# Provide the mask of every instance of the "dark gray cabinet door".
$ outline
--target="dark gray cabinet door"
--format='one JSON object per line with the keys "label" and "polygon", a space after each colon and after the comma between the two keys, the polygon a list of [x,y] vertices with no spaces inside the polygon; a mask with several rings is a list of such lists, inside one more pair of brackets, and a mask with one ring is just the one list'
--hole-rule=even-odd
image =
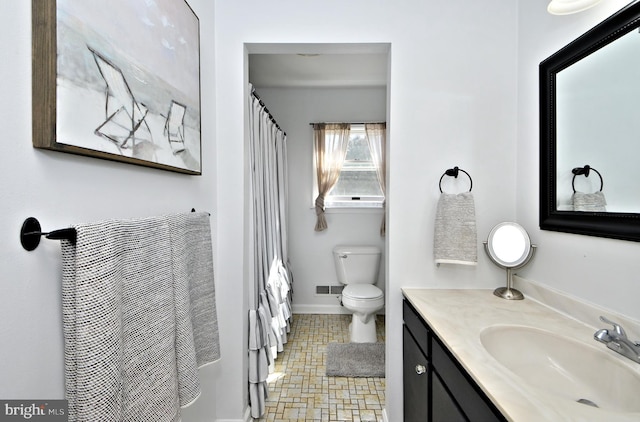
{"label": "dark gray cabinet door", "polygon": [[404,422],[427,422],[429,418],[429,366],[428,361],[405,325],[403,328],[403,366],[404,408]]}
{"label": "dark gray cabinet door", "polygon": [[432,415],[431,422],[468,422],[464,415],[459,409],[443,385],[438,375],[434,372],[432,375],[431,387],[432,391]]}

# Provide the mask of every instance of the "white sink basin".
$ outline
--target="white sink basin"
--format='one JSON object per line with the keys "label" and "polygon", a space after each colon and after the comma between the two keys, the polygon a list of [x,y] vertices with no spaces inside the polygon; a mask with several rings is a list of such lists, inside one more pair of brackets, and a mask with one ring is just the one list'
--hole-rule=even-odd
{"label": "white sink basin", "polygon": [[594,405],[601,409],[616,412],[640,412],[640,400],[637,395],[640,390],[640,375],[619,361],[624,358],[607,349],[599,350],[595,341],[593,346],[566,338],[550,332],[531,327],[511,325],[501,325],[486,328],[481,333],[481,342],[484,347],[497,361],[523,380],[529,385],[555,397],[586,405]]}

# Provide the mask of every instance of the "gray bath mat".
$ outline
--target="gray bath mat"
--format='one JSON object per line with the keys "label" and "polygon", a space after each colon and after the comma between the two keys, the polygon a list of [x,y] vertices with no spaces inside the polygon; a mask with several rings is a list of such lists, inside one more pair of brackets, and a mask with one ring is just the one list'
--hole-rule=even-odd
{"label": "gray bath mat", "polygon": [[330,343],[327,345],[326,376],[357,377],[385,377],[385,343]]}

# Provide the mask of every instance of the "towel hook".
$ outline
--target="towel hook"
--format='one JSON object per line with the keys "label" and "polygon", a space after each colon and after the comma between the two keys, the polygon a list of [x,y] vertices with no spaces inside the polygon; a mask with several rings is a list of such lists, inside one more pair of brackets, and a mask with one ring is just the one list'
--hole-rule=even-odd
{"label": "towel hook", "polygon": [[42,232],[40,223],[35,217],[28,217],[23,223],[20,233],[20,240],[24,249],[28,251],[34,251],[38,246],[43,235],[48,239],[55,240],[60,240],[65,239],[69,240],[73,243],[75,243],[77,238],[77,231],[73,228],[62,229],[49,232]]}
{"label": "towel hook", "polygon": [[470,181],[470,187],[468,192],[472,191],[473,182],[471,176],[466,171],[462,169],[457,166],[454,167],[454,168],[446,170],[441,177],[439,183],[439,188],[441,193],[443,192],[441,184],[443,179],[445,175],[448,176],[456,178],[458,177],[460,171],[466,174]]}
{"label": "towel hook", "polygon": [[603,191],[603,179],[601,174],[594,168],[589,166],[588,164],[583,167],[577,167],[572,169],[573,176],[572,180],[572,184],[573,192],[576,193],[575,184],[575,177],[578,175],[584,175],[585,177],[589,177],[590,171],[594,171],[599,176],[600,180],[600,187],[599,191]]}

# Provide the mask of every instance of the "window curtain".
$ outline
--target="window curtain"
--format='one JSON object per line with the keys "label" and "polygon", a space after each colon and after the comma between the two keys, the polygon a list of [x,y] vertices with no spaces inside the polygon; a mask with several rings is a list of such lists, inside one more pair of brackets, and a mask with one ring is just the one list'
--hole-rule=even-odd
{"label": "window curtain", "polygon": [[287,178],[286,155],[286,135],[278,126],[250,86],[249,108],[250,190],[250,212],[249,233],[254,234],[250,240],[250,251],[249,269],[252,279],[249,284],[249,395],[252,418],[258,418],[263,415],[268,394],[267,379],[271,365],[287,341],[287,334],[290,330],[291,312],[292,278],[287,253]]}
{"label": "window curtain", "polygon": [[385,236],[386,232],[386,123],[367,123],[365,126],[366,137],[371,153],[373,162],[375,163],[377,174],[382,193],[385,197],[383,201],[383,216],[380,229],[380,235]]}
{"label": "window curtain", "polygon": [[315,231],[322,231],[328,228],[325,216],[325,209],[324,202],[325,198],[338,181],[345,157],[349,139],[350,127],[349,123],[323,123],[319,124],[314,124],[314,147],[317,183],[318,187],[318,195],[315,201],[315,208],[317,219],[315,227]]}

